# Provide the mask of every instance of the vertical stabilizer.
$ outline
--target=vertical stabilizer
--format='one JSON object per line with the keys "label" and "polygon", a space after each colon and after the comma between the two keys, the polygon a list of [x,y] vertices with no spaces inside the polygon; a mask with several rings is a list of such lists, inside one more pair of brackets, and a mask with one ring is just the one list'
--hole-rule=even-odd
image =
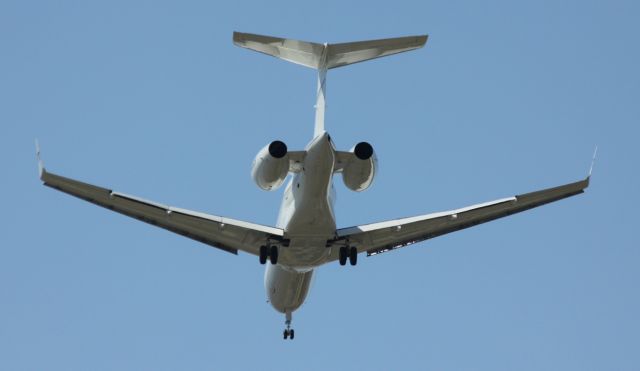
{"label": "vertical stabilizer", "polygon": [[324,44],[322,53],[319,59],[318,66],[317,98],[315,108],[315,115],[314,138],[320,135],[325,131],[324,120],[325,120],[326,96],[326,85],[327,63],[327,53],[328,49],[327,44]]}

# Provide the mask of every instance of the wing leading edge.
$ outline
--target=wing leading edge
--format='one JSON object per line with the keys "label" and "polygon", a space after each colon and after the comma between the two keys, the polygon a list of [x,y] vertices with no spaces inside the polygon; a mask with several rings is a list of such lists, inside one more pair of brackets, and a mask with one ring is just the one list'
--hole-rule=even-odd
{"label": "wing leading edge", "polygon": [[259,247],[267,241],[274,243],[282,242],[284,233],[282,229],[270,227],[164,205],[121,193],[47,172],[39,161],[40,178],[43,182],[47,186],[111,210],[134,218],[228,252],[237,254],[238,250],[255,255],[259,255]]}
{"label": "wing leading edge", "polygon": [[[583,180],[560,186],[475,205],[455,210],[435,213],[346,228],[337,230],[337,240],[356,247],[359,253],[364,251],[369,256],[403,247],[415,243],[467,228],[527,210],[566,198],[583,193],[589,184],[590,176]],[[337,253],[332,252],[332,258],[337,260]]]}

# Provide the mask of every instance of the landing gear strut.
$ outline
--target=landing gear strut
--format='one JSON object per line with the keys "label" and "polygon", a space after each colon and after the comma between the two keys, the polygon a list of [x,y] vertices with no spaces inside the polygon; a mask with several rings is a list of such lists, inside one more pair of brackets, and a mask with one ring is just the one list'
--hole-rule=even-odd
{"label": "landing gear strut", "polygon": [[290,328],[292,319],[292,315],[290,311],[286,311],[286,318],[285,322],[286,328],[283,332],[283,337],[286,341],[287,338],[293,340],[295,335],[294,329]]}
{"label": "landing gear strut", "polygon": [[266,245],[262,245],[261,247],[260,245],[259,258],[260,264],[265,264],[268,258],[272,264],[274,265],[277,264],[278,258],[278,247],[274,245],[272,246]]}
{"label": "landing gear strut", "polygon": [[269,253],[270,262],[274,265],[277,264],[278,258],[278,250],[277,246],[273,245],[275,246],[271,246]]}
{"label": "landing gear strut", "polygon": [[342,246],[344,247],[340,247],[339,254],[339,262],[342,266],[346,265],[347,258],[349,260],[350,264],[350,265],[355,266],[357,263],[357,256],[358,252],[356,247]]}

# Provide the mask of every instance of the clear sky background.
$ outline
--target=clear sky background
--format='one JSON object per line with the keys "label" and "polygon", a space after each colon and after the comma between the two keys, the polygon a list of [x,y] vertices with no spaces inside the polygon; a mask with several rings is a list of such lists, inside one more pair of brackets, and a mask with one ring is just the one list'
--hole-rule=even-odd
{"label": "clear sky background", "polygon": [[[640,370],[640,258],[639,229],[640,13],[637,1],[320,1],[163,2],[147,1],[5,1],[0,2],[0,163],[2,167],[0,233],[0,370],[178,370],[289,369],[550,370]],[[362,257],[357,267],[321,266],[306,304],[294,314],[295,341],[282,341],[283,317],[266,303],[262,267],[252,255],[235,256],[95,206],[42,186],[37,177],[33,140],[38,136],[49,171],[175,206],[271,225],[275,223],[281,192],[259,191],[248,175],[256,152],[273,139],[283,139],[292,150],[303,148],[312,135],[316,81],[314,71],[232,46],[233,30],[322,42],[341,42],[429,33],[425,49],[329,71],[327,129],[342,150],[364,139],[375,145],[380,170],[372,188],[359,194],[348,191],[336,177],[338,223],[341,227],[450,209],[579,180],[586,176],[595,144],[600,149],[591,186],[584,195],[372,258]]]}

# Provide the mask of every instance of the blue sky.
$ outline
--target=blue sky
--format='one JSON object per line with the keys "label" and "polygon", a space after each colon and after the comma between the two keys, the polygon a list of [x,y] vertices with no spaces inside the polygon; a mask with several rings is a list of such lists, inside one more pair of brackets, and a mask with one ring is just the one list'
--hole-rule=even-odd
{"label": "blue sky", "polygon": [[[0,370],[230,370],[234,369],[609,370],[640,369],[639,241],[637,236],[640,176],[637,171],[640,112],[639,7],[635,1],[513,1],[271,2],[31,1],[0,2],[0,160],[3,169],[0,247]],[[341,42],[427,33],[431,36],[425,49],[332,71],[328,75],[327,128],[338,146],[345,149],[364,139],[375,145],[380,171],[370,191],[351,193],[336,178],[338,225],[346,226],[449,209],[574,181],[586,176],[595,143],[600,150],[591,187],[581,196],[373,258],[361,259],[356,268],[331,265],[320,268],[307,303],[294,315],[295,341],[282,341],[283,317],[264,302],[263,269],[254,256],[235,256],[99,208],[42,186],[38,180],[32,140],[40,139],[47,168],[57,173],[171,205],[273,225],[282,192],[261,192],[248,177],[252,158],[269,141],[282,138],[292,150],[303,148],[313,132],[314,71],[234,47],[230,39],[234,30],[323,42]]]}

